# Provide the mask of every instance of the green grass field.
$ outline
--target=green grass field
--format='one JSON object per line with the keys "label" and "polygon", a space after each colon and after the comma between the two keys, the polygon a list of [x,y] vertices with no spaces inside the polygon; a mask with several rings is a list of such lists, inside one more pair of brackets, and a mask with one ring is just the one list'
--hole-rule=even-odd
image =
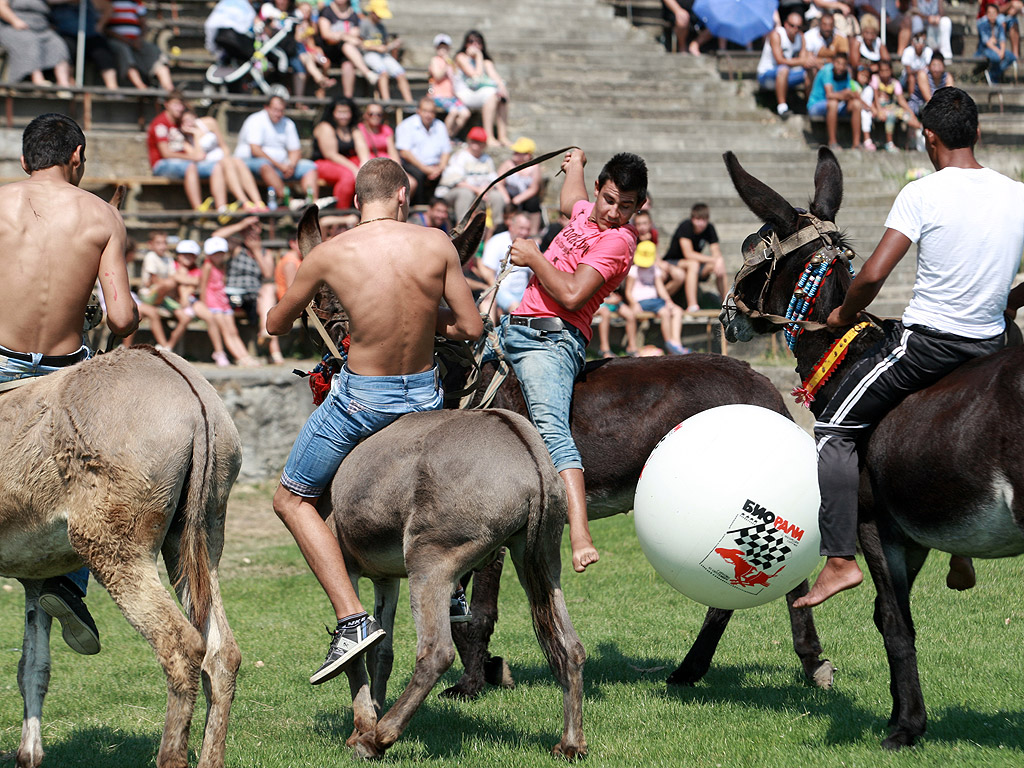
{"label": "green grass field", "polygon": [[[681,660],[700,627],[704,610],[662,582],[643,557],[627,515],[595,523],[592,529],[603,560],[582,576],[563,566],[568,607],[588,654],[585,676],[584,724],[591,766],[1021,766],[1024,762],[1024,652],[1024,608],[1019,597],[1024,578],[1024,560],[978,562],[979,586],[961,595],[944,588],[945,556],[933,555],[914,592],[921,674],[931,722],[921,745],[896,755],[879,748],[890,706],[888,673],[881,641],[871,621],[873,593],[869,583],[816,611],[826,656],[839,666],[834,690],[826,692],[805,686],[792,647],[783,603],[737,612],[707,678],[695,688],[667,690],[663,680]],[[329,605],[289,537],[270,512],[271,486],[237,488],[233,498],[222,582],[228,614],[243,655],[228,741],[228,766],[276,767],[337,766],[350,760],[344,741],[352,727],[345,678],[314,689],[307,681],[328,647],[323,625],[331,619]],[[131,629],[102,588],[95,587],[88,598],[102,633],[103,652],[94,658],[74,655],[54,631],[51,689],[44,712],[45,767],[118,768],[153,765],[163,723],[165,696],[164,678],[147,644]],[[554,765],[547,752],[561,734],[561,696],[532,633],[525,599],[510,564],[505,571],[499,623],[491,650],[508,658],[519,685],[513,690],[488,689],[477,702],[452,702],[430,695],[386,760],[390,765],[500,767]],[[19,584],[4,580],[0,598],[0,765],[12,765],[23,710],[15,679],[22,633],[23,595]],[[410,679],[416,641],[404,593],[395,638],[396,662],[388,693],[390,704]],[[205,709],[201,696],[192,733],[194,765]],[[451,685],[461,672],[458,662],[440,684]]]}

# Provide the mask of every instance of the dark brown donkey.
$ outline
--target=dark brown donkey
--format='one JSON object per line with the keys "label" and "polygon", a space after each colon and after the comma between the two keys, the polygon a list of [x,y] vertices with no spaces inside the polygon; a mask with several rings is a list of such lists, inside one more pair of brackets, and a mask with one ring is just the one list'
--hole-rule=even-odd
{"label": "dark brown donkey", "polygon": [[[738,403],[758,405],[786,415],[787,409],[774,385],[744,362],[717,355],[694,354],[689,356],[606,360],[588,365],[573,391],[572,430],[586,468],[588,511],[592,519],[630,511],[642,466],[659,440],[681,421],[710,407]],[[508,683],[510,675],[502,660],[488,655],[488,643],[497,621],[497,600],[502,562],[500,558],[475,573],[472,597],[473,622],[453,626],[453,636],[465,669],[463,677],[444,695],[470,698],[478,696],[486,680]],[[677,670],[668,679],[669,684],[692,685],[705,675],[732,612],[710,608],[699,636]],[[832,685],[833,665],[820,657],[821,649],[810,609],[790,609],[794,646],[808,679],[823,688]],[[347,331],[347,320],[335,297],[325,290],[317,300],[318,312],[337,344]],[[514,374],[499,387],[491,407],[504,408],[526,416],[527,410]],[[454,242],[464,261],[476,250],[485,220],[480,214]],[[463,389],[466,369],[455,366],[445,380],[446,393]],[[476,401],[481,397],[497,366],[484,364]],[[788,604],[808,591],[806,581],[787,596]]]}
{"label": "dark brown donkey", "polygon": [[[909,606],[910,589],[931,548],[969,557],[1003,557],[1024,554],[1024,465],[1020,458],[1020,428],[1024,421],[1024,348],[1016,347],[967,363],[934,385],[911,396],[883,419],[860,452],[863,462],[860,488],[859,539],[877,591],[874,619],[884,641],[890,668],[893,704],[885,747],[894,749],[910,745],[925,732],[926,714],[917,668],[914,627]],[[798,280],[812,258],[832,259],[846,249],[839,233],[829,231],[779,258],[765,244],[774,232],[780,241],[815,224],[770,188],[745,172],[731,152],[724,159],[739,196],[766,225],[744,248],[745,264],[733,287],[734,305],[723,311],[722,319],[729,340],[744,340],[780,329],[771,316],[784,316]],[[842,197],[842,173],[833,153],[823,148],[819,153],[811,215],[824,222],[834,222]],[[825,278],[809,321],[823,323],[831,311],[841,304],[852,278],[841,263]],[[798,337],[794,349],[803,381],[835,338],[826,330],[807,329]],[[849,365],[880,339],[880,331],[870,329],[852,344],[844,365]],[[817,415],[830,398],[843,373],[842,366],[817,395],[810,409]]]}

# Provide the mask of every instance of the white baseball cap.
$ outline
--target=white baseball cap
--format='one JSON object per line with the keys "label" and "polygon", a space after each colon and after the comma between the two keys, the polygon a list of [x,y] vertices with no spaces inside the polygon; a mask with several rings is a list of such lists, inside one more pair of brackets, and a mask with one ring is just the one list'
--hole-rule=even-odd
{"label": "white baseball cap", "polygon": [[439,33],[434,37],[433,42],[433,47],[437,47],[442,44],[446,45],[451,46],[452,40],[450,36],[443,33]]}
{"label": "white baseball cap", "polygon": [[203,250],[205,254],[209,254],[221,252],[228,252],[229,248],[228,241],[224,238],[215,236],[207,239],[204,243]]}
{"label": "white baseball cap", "polygon": [[200,246],[196,241],[189,239],[178,241],[175,249],[178,254],[189,254],[197,256],[200,254]]}

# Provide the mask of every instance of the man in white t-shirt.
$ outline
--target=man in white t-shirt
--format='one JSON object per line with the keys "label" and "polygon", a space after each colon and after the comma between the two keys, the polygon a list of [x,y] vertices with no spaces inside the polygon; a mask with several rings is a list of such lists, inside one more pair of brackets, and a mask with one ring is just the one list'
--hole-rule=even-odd
{"label": "man in white t-shirt", "polygon": [[254,174],[259,176],[267,186],[274,189],[278,199],[284,199],[284,181],[298,181],[307,197],[315,197],[319,182],[317,170],[313,161],[301,158],[301,146],[295,122],[285,116],[285,100],[279,96],[272,96],[264,108],[246,118],[239,132],[235,155],[243,159]]}
{"label": "man in white t-shirt", "polygon": [[[853,282],[844,301],[828,318],[828,327],[836,334],[855,324],[913,243],[919,243],[913,296],[900,321],[885,321],[885,339],[852,367],[816,422],[820,502],[821,553],[829,558],[810,592],[795,602],[794,607],[812,606],[860,583],[863,577],[855,559],[858,483],[857,441],[908,395],[929,386],[966,361],[998,351],[1004,346],[1005,326],[1004,310],[1024,303],[1024,290],[1008,297],[1024,248],[1024,185],[978,164],[972,151],[979,136],[977,109],[969,94],[951,86],[937,91],[921,113],[927,153],[937,172],[905,186],[893,204],[882,239]],[[973,570],[968,559],[953,558],[950,585],[958,575],[963,589],[973,585]]]}

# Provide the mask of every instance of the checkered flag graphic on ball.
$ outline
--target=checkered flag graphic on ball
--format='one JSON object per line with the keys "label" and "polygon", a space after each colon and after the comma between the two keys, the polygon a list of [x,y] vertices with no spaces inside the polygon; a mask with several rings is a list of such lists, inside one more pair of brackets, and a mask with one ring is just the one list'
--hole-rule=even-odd
{"label": "checkered flag graphic on ball", "polygon": [[767,572],[780,562],[784,561],[792,550],[790,546],[786,544],[783,536],[765,522],[756,525],[727,532],[727,534],[737,534],[733,541],[744,552],[746,561],[751,565],[762,571]]}

